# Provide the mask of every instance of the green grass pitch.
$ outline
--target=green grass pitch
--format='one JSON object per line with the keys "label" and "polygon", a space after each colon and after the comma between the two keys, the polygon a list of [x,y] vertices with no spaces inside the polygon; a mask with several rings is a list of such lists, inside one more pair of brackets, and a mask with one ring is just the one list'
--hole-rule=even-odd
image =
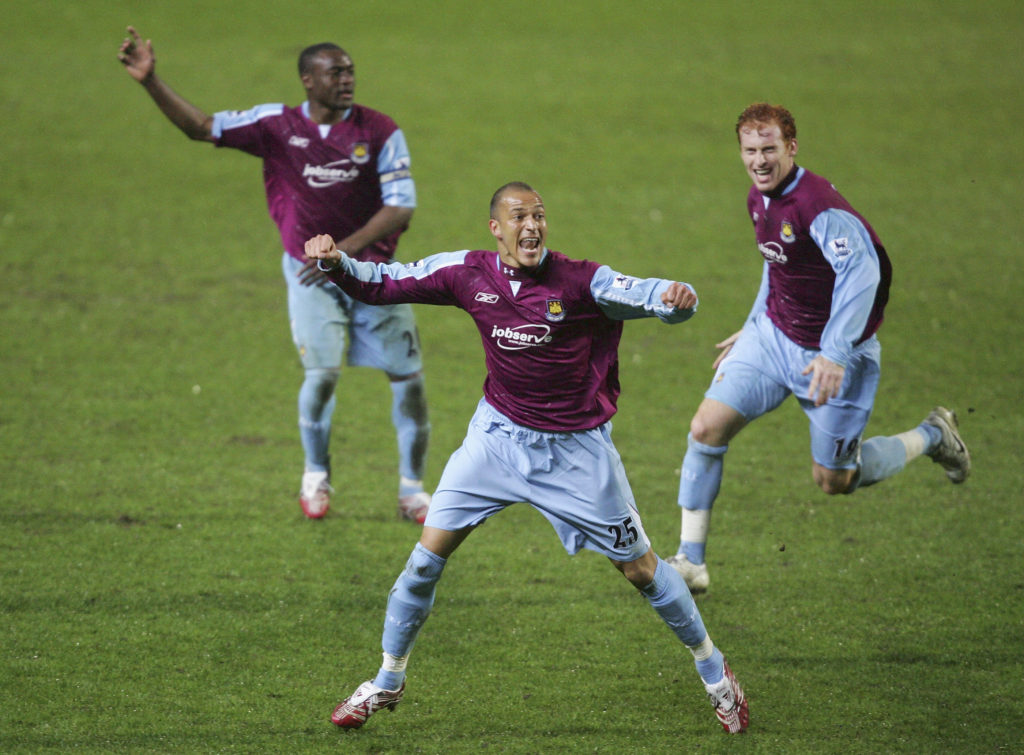
{"label": "green grass pitch", "polygon": [[[1024,15],[1015,1],[636,3],[608,0],[284,3],[40,1],[4,9],[0,86],[0,750],[7,752],[584,752],[963,753],[1021,751],[1024,629],[1022,226],[1021,55]],[[367,369],[344,371],[332,439],[339,493],[327,520],[305,521],[295,501],[302,460],[294,414],[300,369],[289,337],[276,233],[265,211],[258,160],[186,141],[121,69],[115,53],[129,22],[155,41],[159,73],[207,112],[302,98],[294,61],[303,45],[330,39],[346,47],[358,65],[358,100],[393,115],[408,136],[420,203],[400,256],[490,245],[485,203],[501,182],[526,179],[546,198],[551,247],[631,273],[689,280],[702,296],[699,315],[688,324],[628,323],[621,348],[623,393],[614,433],[656,550],[671,554],[678,538],[677,477],[689,420],[710,377],[715,342],[737,329],[755,293],[760,267],[743,201],[748,187],[732,132],[736,114],[759,98],[785,103],[798,119],[801,164],[830,178],[879,231],[895,264],[881,386],[869,434],[895,434],[915,424],[938,402],[957,408],[976,466],[971,480],[954,488],[928,459],[853,497],[827,498],[811,482],[806,422],[791,402],[734,441],[709,540],[712,591],[697,600],[713,638],[724,649],[750,697],[750,732],[729,739],[716,723],[686,653],[627,582],[594,553],[568,558],[539,514],[518,506],[475,532],[451,562],[412,658],[406,701],[357,732],[340,733],[327,721],[332,706],[377,668],[384,598],[417,536],[395,513],[394,452],[384,377]],[[428,484],[460,441],[480,391],[482,353],[471,321],[456,309],[418,308],[433,426]]]}

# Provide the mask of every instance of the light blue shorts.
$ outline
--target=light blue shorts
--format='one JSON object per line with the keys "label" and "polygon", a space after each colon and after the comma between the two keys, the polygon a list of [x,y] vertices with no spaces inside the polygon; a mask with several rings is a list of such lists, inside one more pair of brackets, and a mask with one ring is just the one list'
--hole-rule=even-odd
{"label": "light blue shorts", "polygon": [[303,286],[298,281],[297,275],[303,264],[288,254],[283,253],[282,267],[288,290],[288,306],[292,335],[304,369],[340,368],[348,337],[347,363],[352,366],[364,366],[376,368],[398,377],[411,375],[422,370],[420,345],[412,308],[409,304],[372,306],[353,300],[332,282],[321,286]]}
{"label": "light blue shorts", "polygon": [[763,313],[744,329],[725,360],[721,363],[705,396],[729,405],[749,421],[776,409],[789,394],[795,395],[809,420],[812,456],[817,463],[828,469],[851,469],[856,467],[860,442],[871,413],[880,377],[880,344],[874,335],[856,347],[853,359],[847,364],[839,395],[818,408],[807,397],[811,375],[801,375],[803,370],[819,352],[813,349],[806,349],[792,342]]}
{"label": "light blue shorts", "polygon": [[585,547],[621,562],[634,561],[650,549],[619,454],[611,441],[611,422],[590,430],[567,433],[544,432],[517,425],[481,399],[470,423],[464,443],[449,459],[432,499],[425,525],[453,532],[480,523],[512,504],[524,501],[537,510],[551,523],[569,555]]}

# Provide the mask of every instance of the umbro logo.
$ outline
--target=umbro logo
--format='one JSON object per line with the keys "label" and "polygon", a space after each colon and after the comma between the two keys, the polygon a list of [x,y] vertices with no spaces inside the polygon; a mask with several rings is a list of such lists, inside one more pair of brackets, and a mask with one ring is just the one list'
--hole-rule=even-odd
{"label": "umbro logo", "polygon": [[491,304],[495,303],[499,300],[499,296],[497,294],[482,292],[477,292],[475,296],[475,300],[481,302]]}
{"label": "umbro logo", "polygon": [[288,143],[290,146],[294,146],[302,148],[305,148],[309,146],[310,142],[308,138],[293,135],[289,138]]}

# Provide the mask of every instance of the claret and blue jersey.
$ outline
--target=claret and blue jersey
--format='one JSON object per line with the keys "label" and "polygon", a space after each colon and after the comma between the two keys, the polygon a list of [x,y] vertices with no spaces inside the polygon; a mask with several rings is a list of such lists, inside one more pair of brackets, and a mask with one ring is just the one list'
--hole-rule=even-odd
{"label": "claret and blue jersey", "polygon": [[670,324],[691,318],[696,309],[680,310],[662,304],[661,295],[672,282],[660,279],[637,279],[593,262],[573,259],[550,249],[535,270],[506,267],[496,252],[476,250],[436,254],[407,265],[362,263],[347,258],[329,275],[348,295],[371,304],[416,303],[457,306],[467,311],[476,323],[484,346],[487,371],[483,396],[494,408],[520,425],[554,433],[590,429],[607,421],[615,412],[619,391],[617,350],[624,320],[652,316]]}
{"label": "claret and blue jersey", "polygon": [[[410,158],[404,135],[389,116],[362,105],[353,105],[343,120],[330,126],[321,126],[309,118],[308,102],[294,108],[279,104],[263,104],[244,111],[224,111],[214,114],[212,131],[217,146],[235,148],[262,158],[265,189],[270,215],[279,228],[284,248],[292,257],[304,261],[304,242],[315,234],[328,233],[341,240],[364,226],[382,206],[416,207],[416,195],[410,168]],[[357,258],[374,261],[387,261],[393,259],[401,229],[361,250]]]}
{"label": "claret and blue jersey", "polygon": [[870,338],[881,325],[891,280],[891,266],[887,253],[873,229],[826,179],[798,166],[770,198],[752,186],[746,202],[755,228],[757,245],[765,261],[761,288],[748,320],[762,312],[791,340],[802,347],[818,349],[834,363],[847,364],[855,346]]}

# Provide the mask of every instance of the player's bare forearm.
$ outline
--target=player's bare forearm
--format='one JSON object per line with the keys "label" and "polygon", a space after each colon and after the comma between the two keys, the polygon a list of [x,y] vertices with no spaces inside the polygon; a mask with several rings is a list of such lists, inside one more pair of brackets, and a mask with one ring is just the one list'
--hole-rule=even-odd
{"label": "player's bare forearm", "polygon": [[118,58],[129,74],[144,87],[149,95],[168,119],[192,140],[213,141],[212,130],[213,119],[202,110],[189,102],[175,92],[155,74],[155,56],[151,40],[143,41],[135,29],[129,25],[127,29],[128,35],[119,47]]}
{"label": "player's bare forearm", "polygon": [[213,118],[197,107],[193,105],[176,93],[165,83],[155,75],[142,84],[153,100],[168,119],[187,136],[193,140],[214,142],[214,138],[212,132]]}
{"label": "player's bare forearm", "polygon": [[337,246],[350,255],[355,255],[371,244],[387,237],[396,231],[403,229],[407,226],[414,212],[414,208],[408,207],[399,207],[385,205],[372,216],[365,225],[355,232],[337,242]]}

